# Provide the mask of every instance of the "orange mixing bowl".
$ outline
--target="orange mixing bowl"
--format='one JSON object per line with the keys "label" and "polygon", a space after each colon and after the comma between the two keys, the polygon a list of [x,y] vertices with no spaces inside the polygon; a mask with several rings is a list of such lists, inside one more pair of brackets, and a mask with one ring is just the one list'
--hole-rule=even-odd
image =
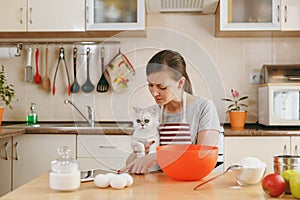
{"label": "orange mixing bowl", "polygon": [[173,179],[177,180],[190,181],[199,180],[208,175],[214,168],[217,162],[218,156],[218,147],[213,146],[209,146],[186,144],[170,145],[158,146],[156,150],[157,158],[158,163],[162,170],[166,174]]}

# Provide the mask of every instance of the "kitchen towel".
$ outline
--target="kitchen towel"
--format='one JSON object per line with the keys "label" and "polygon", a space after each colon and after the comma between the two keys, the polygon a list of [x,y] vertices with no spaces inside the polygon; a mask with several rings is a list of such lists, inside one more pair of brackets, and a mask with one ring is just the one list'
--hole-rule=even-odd
{"label": "kitchen towel", "polygon": [[14,58],[17,53],[17,48],[15,47],[0,47],[0,59],[3,59]]}

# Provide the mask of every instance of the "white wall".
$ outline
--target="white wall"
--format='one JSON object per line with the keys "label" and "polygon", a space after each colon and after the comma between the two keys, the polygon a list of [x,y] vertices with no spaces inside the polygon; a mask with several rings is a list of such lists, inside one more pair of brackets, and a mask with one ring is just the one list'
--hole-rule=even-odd
{"label": "white wall", "polygon": [[[5,109],[4,121],[24,121],[29,108],[30,102],[35,102],[40,121],[56,121],[61,120],[70,121],[74,119],[81,120],[80,116],[67,105],[63,103],[65,98],[73,99],[74,103],[86,113],[85,104],[94,106],[96,110],[96,119],[108,121],[117,120],[130,120],[131,106],[147,106],[154,103],[147,90],[144,67],[151,56],[161,49],[169,48],[180,52],[185,57],[188,64],[188,70],[192,80],[195,94],[212,99],[216,105],[222,122],[229,122],[225,113],[226,104],[219,99],[230,94],[230,89],[236,89],[243,95],[250,95],[247,122],[252,123],[257,121],[257,85],[249,85],[249,72],[259,72],[263,64],[281,64],[300,63],[299,51],[300,45],[300,38],[214,38],[214,15],[171,14],[147,15],[147,38],[124,38],[119,35],[108,40],[120,40],[122,52],[126,54],[136,69],[136,74],[131,82],[129,89],[123,93],[101,93],[95,92],[87,94],[81,92],[68,97],[66,89],[66,77],[62,64],[60,67],[56,82],[57,92],[55,96],[43,90],[41,86],[24,82],[24,70],[26,63],[26,52],[22,52],[22,56],[14,59],[1,59],[0,64],[5,64],[8,81],[15,85],[18,101],[14,103],[14,110]],[[91,80],[96,85],[100,77],[100,55],[99,50],[101,46],[92,46]],[[58,58],[58,52],[60,45],[49,45],[49,67],[50,77],[52,82]],[[77,76],[80,84],[84,83],[86,76],[85,70],[86,59],[82,54],[79,59]],[[73,83],[72,49],[75,45],[64,45],[67,51],[66,58],[71,79]],[[41,53],[40,62],[40,73],[44,78],[45,68],[45,45],[39,45]],[[106,63],[115,53],[119,45],[107,46]],[[78,47],[83,55],[86,47]],[[34,59],[31,65],[35,68]],[[36,43],[31,48],[37,48]]]}

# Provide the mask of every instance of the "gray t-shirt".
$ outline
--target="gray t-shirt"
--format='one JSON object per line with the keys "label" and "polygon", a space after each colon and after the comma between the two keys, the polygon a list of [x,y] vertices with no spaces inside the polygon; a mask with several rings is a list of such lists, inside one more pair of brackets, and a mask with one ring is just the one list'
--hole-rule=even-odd
{"label": "gray t-shirt", "polygon": [[[220,123],[216,109],[215,105],[214,104],[211,100],[204,99],[200,97],[198,97],[188,105],[186,109],[186,119],[190,126],[190,129],[191,137],[194,144],[196,141],[196,137],[198,132],[208,130],[215,130],[220,131]],[[162,118],[162,123],[175,122],[182,122],[183,117],[183,113],[181,112],[170,114],[164,112]],[[160,108],[157,104],[158,111],[161,112]]]}

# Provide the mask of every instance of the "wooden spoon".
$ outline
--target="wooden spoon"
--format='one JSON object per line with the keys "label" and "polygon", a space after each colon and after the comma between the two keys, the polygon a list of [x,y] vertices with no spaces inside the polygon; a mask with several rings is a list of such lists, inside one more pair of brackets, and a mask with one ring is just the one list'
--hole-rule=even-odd
{"label": "wooden spoon", "polygon": [[46,47],[46,56],[45,54],[46,60],[46,72],[45,77],[42,82],[42,85],[43,89],[47,90],[45,91],[50,91],[50,84],[51,86],[48,72],[48,47]]}

